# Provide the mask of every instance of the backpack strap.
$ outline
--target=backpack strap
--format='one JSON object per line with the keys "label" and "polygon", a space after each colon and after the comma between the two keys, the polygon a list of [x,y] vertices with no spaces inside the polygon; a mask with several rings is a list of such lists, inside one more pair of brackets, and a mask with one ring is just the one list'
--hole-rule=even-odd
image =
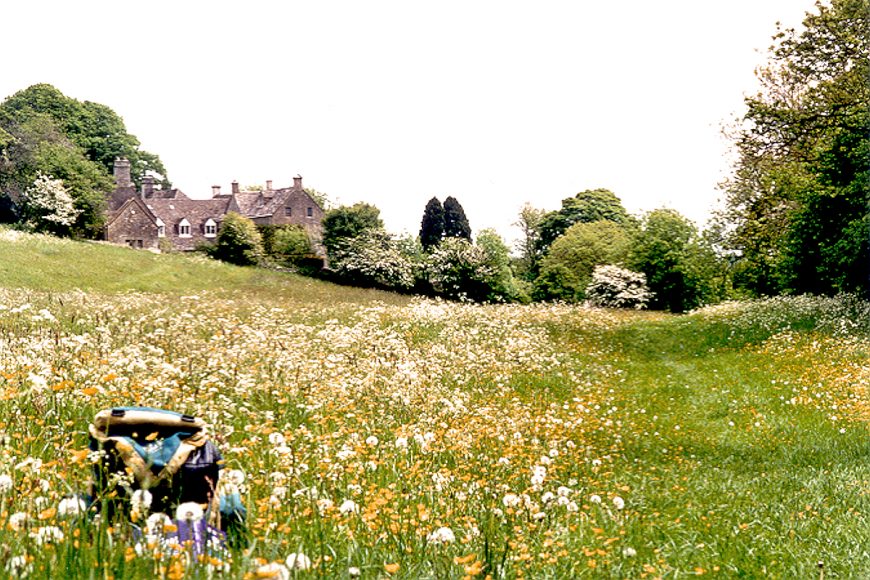
{"label": "backpack strap", "polygon": [[[204,445],[207,440],[207,424],[200,419],[175,413],[143,408],[112,409],[99,412],[90,426],[89,431],[92,438],[101,445],[112,443],[119,457],[130,470],[138,482],[145,487],[152,487],[175,474],[186,461],[193,450]],[[153,429],[174,434],[170,437],[174,448],[162,449],[163,441],[155,443],[160,453],[157,465],[161,470],[155,474],[152,465],[154,458],[149,462],[145,459],[150,457],[148,448],[141,445],[151,433],[146,432]],[[141,426],[141,434],[135,431]],[[171,456],[165,456],[171,450]]]}

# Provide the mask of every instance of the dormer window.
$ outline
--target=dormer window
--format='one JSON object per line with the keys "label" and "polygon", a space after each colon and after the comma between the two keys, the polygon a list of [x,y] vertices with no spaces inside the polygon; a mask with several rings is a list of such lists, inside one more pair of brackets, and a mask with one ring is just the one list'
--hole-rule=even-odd
{"label": "dormer window", "polygon": [[159,218],[158,217],[156,222],[157,228],[157,236],[160,237],[165,237],[165,223]]}
{"label": "dormer window", "polygon": [[217,233],[217,224],[213,219],[209,218],[204,225],[204,236],[208,238],[216,237]]}
{"label": "dormer window", "polygon": [[178,227],[179,237],[191,237],[191,230],[190,223],[185,217],[179,222]]}

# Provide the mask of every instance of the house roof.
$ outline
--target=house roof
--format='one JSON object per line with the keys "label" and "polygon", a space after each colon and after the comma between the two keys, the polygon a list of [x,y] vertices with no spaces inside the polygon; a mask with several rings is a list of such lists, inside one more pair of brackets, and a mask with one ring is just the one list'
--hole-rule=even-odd
{"label": "house roof", "polygon": [[184,198],[171,199],[157,198],[146,199],[145,203],[154,215],[160,218],[165,224],[170,225],[176,224],[185,218],[193,225],[199,225],[205,223],[210,217],[217,222],[221,222],[228,209],[230,199],[225,197],[201,200],[193,200],[184,196]]}
{"label": "house roof", "polygon": [[107,228],[110,226],[132,206],[139,208],[146,217],[156,225],[158,217],[150,210],[140,198],[136,197],[133,197],[126,200],[116,211],[112,212],[110,219],[105,223]]}

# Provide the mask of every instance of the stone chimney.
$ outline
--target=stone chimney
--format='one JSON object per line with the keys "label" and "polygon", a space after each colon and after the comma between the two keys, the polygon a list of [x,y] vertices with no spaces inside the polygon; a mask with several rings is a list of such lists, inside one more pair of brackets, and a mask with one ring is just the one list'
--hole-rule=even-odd
{"label": "stone chimney", "polygon": [[298,190],[302,190],[302,175],[298,175],[293,178],[293,185],[294,189]]}
{"label": "stone chimney", "polygon": [[114,160],[113,173],[116,187],[129,187],[133,185],[131,178],[131,166],[129,160],[122,157],[118,157]]}
{"label": "stone chimney", "polygon": [[153,176],[147,175],[142,178],[142,198],[148,198],[153,195],[154,187],[154,180]]}
{"label": "stone chimney", "polygon": [[272,180],[266,180],[266,191],[272,191]]}
{"label": "stone chimney", "polygon": [[219,196],[221,187],[220,185],[213,185],[212,188],[212,193],[213,197]]}
{"label": "stone chimney", "polygon": [[238,181],[234,180],[233,181],[231,185],[233,195],[234,194],[238,194],[240,190],[239,189],[239,185]]}

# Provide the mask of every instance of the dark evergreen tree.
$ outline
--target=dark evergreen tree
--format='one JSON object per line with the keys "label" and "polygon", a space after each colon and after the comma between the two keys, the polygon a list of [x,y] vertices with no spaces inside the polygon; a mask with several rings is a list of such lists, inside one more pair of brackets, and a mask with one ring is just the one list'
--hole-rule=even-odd
{"label": "dark evergreen tree", "polygon": [[445,201],[443,206],[444,210],[444,237],[452,237],[461,238],[471,242],[471,229],[467,218],[461,205],[454,197],[450,196]]}
{"label": "dark evergreen tree", "polygon": [[445,211],[440,201],[435,196],[426,204],[421,224],[420,237],[420,241],[424,251],[429,251],[440,243],[445,233]]}

